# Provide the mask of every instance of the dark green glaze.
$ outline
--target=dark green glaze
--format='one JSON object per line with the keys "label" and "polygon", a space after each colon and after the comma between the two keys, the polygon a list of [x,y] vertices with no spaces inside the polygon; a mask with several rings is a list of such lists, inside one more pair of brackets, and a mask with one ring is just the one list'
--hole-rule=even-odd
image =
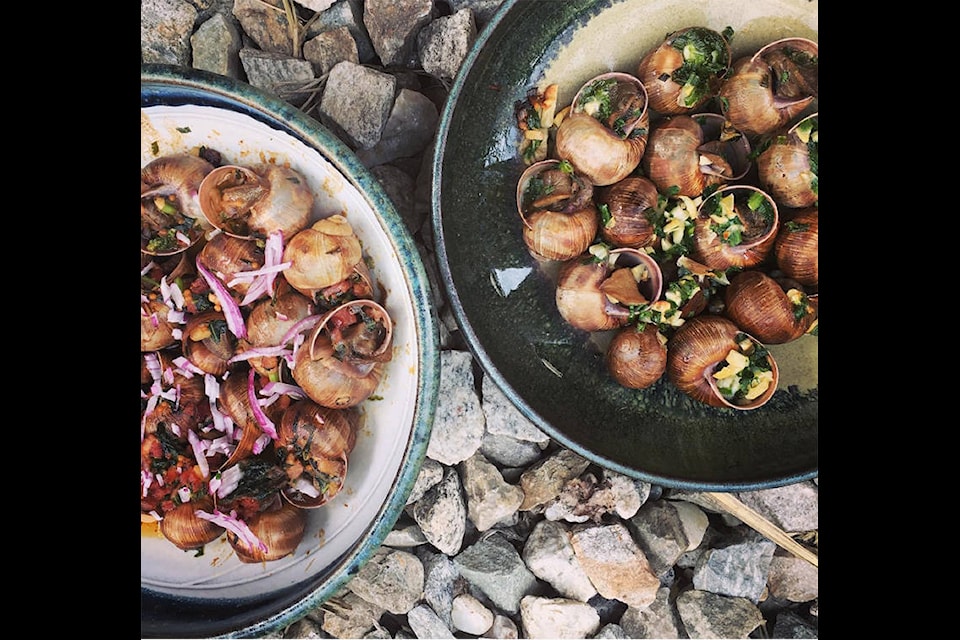
{"label": "dark green glaze", "polygon": [[[524,167],[518,157],[514,108],[530,87],[539,86],[550,63],[584,23],[618,2],[581,0],[572,2],[507,1],[479,38],[455,82],[441,118],[434,164],[433,217],[442,274],[460,329],[484,369],[527,417],[559,442],[603,466],[665,486],[698,490],[727,491],[775,487],[815,476],[818,466],[818,389],[780,388],[770,403],[754,411],[717,409],[692,401],[664,379],[641,392],[620,387],[606,372],[601,353],[588,334],[569,327],[556,311],[553,280],[531,258],[523,242],[515,202],[515,186]],[[494,273],[507,268],[526,268],[531,271],[518,287],[504,296],[494,283]],[[561,98],[557,108],[570,102]]]}

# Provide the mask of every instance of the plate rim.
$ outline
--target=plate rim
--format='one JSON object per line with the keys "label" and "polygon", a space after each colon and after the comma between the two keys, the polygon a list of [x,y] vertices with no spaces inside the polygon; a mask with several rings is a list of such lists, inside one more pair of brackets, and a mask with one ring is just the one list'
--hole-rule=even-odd
{"label": "plate rim", "polygon": [[[294,622],[335,594],[372,558],[402,513],[426,455],[438,400],[440,367],[439,320],[427,272],[412,236],[384,190],[351,149],[320,122],[288,103],[244,82],[210,72],[157,63],[141,63],[141,109],[157,105],[184,105],[213,106],[245,114],[270,127],[287,133],[318,153],[349,181],[376,214],[396,252],[413,307],[412,314],[419,352],[417,396],[405,452],[384,504],[380,506],[362,538],[327,566],[333,570],[315,586],[311,584],[316,578],[300,582],[274,596],[283,603],[277,611],[254,623],[229,624],[229,620],[204,621],[195,631],[197,637],[253,637],[274,631]],[[161,637],[168,634],[161,621],[144,619],[144,605],[154,601],[173,603],[184,599],[147,588],[141,584],[141,637]],[[304,595],[292,595],[306,583],[309,589]]]}
{"label": "plate rim", "polygon": [[[467,346],[484,371],[522,414],[556,441],[600,466],[642,481],[680,490],[733,492],[776,488],[818,477],[818,463],[814,468],[779,476],[774,479],[709,482],[701,480],[690,480],[642,471],[622,464],[577,443],[556,428],[522,397],[503,375],[479,340],[462,304],[449,262],[444,230],[441,202],[443,162],[455,110],[472,72],[483,50],[509,14],[519,5],[526,4],[521,0],[505,0],[475,40],[453,82],[439,120],[432,161],[431,222],[436,241],[437,261],[452,313],[459,329],[463,332]],[[587,3],[593,8],[603,4],[604,0]]]}

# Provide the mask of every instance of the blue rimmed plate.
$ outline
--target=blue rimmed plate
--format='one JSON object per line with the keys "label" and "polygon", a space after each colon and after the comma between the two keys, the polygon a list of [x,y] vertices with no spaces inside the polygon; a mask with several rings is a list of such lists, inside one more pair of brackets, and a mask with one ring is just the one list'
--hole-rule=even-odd
{"label": "blue rimmed plate", "polygon": [[181,551],[160,537],[141,534],[141,637],[260,636],[292,623],[337,592],[375,552],[403,510],[425,454],[436,406],[439,377],[439,347],[436,317],[426,272],[408,230],[379,185],[348,147],[320,124],[284,102],[243,83],[209,73],[162,65],[141,65],[141,166],[158,156],[191,151],[202,145],[219,151],[227,163],[270,161],[286,163],[304,175],[316,194],[315,215],[343,212],[357,233],[394,325],[394,357],[387,365],[376,395],[361,406],[362,421],[345,486],[332,502],[308,513],[307,532],[293,556],[257,565],[239,562],[223,537],[205,547],[202,557]]}

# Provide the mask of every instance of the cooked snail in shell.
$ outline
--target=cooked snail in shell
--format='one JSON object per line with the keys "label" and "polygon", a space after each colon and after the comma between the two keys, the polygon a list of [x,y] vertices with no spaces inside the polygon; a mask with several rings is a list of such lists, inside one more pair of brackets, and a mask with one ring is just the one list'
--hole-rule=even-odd
{"label": "cooked snail in shell", "polygon": [[612,72],[596,76],[583,85],[574,98],[569,112],[557,128],[555,144],[557,157],[570,162],[578,173],[583,175],[596,186],[610,185],[629,175],[639,164],[646,147],[649,125],[646,90],[637,78],[626,73]]}
{"label": "cooked snail in shell", "polygon": [[770,133],[784,126],[815,102],[818,96],[818,43],[804,38],[785,38],[768,44],[752,55],[740,58],[733,65],[719,92],[723,113],[733,128],[747,135],[756,136]]}
{"label": "cooked snail in shell", "polygon": [[205,228],[209,228],[200,208],[198,200],[198,191],[203,178],[214,168],[212,164],[197,156],[184,154],[156,158],[141,169],[141,251],[147,254],[161,256],[179,253],[194,245],[202,238]]}
{"label": "cooked snail in shell", "polygon": [[783,132],[771,136],[757,160],[758,178],[762,186],[782,207],[793,208],[803,208],[817,205],[818,198],[818,114],[813,114],[804,118]]}
{"label": "cooked snail in shell", "polygon": [[778,209],[773,199],[761,189],[748,185],[729,185],[719,189],[703,200],[695,224],[693,243],[693,258],[712,269],[748,268],[756,266],[765,261],[772,250],[779,227]]}
{"label": "cooked snail in shell", "polygon": [[224,165],[213,169],[200,184],[198,196],[201,210],[209,224],[229,234],[241,237],[266,237],[274,232],[281,232],[287,239],[308,226],[314,201],[314,195],[302,175],[290,167],[273,164],[260,164],[250,166]]}
{"label": "cooked snail in shell", "polygon": [[580,255],[589,247],[596,235],[598,227],[598,214],[593,199],[593,185],[577,173],[568,161],[545,160],[529,166],[523,173],[517,185],[517,208],[523,223],[522,233],[524,241],[532,255],[539,260],[567,260]]}
{"label": "cooked snail in shell", "polygon": [[729,69],[731,56],[728,40],[730,32],[720,33],[704,27],[694,26],[681,29],[668,34],[661,44],[647,53],[640,62],[637,73],[646,90],[651,109],[661,114],[672,115],[691,113],[704,105],[708,100],[717,95],[721,84]]}
{"label": "cooked snail in shell", "polygon": [[783,344],[797,339],[810,330],[817,318],[817,310],[800,287],[792,287],[790,281],[781,282],[760,271],[750,270],[741,272],[733,277],[725,292],[725,314],[741,328],[765,344]]}
{"label": "cooked snail in shell", "polygon": [[770,400],[776,390],[780,372],[773,357],[760,342],[745,333],[733,321],[720,316],[710,315],[694,317],[678,329],[667,343],[667,374],[670,381],[686,394],[698,401],[717,407],[728,407],[741,410],[756,409]]}

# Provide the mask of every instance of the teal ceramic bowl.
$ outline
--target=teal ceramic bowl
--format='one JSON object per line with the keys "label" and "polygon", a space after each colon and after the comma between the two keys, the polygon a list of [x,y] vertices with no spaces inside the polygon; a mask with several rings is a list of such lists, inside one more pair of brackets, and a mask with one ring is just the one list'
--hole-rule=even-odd
{"label": "teal ceramic bowl", "polygon": [[405,506],[425,455],[436,405],[439,376],[439,338],[428,278],[411,236],[383,190],[346,146],[319,123],[289,105],[247,85],[214,74],[146,64],[141,69],[141,167],[155,157],[207,147],[222,153],[225,162],[240,164],[253,161],[287,163],[302,174],[315,193],[314,216],[342,213],[353,225],[393,323],[394,352],[374,395],[360,406],[361,421],[343,489],[325,506],[308,510],[306,532],[293,555],[266,563],[240,563],[224,537],[206,545],[202,556],[181,551],[159,536],[141,534],[141,637],[255,637],[275,632],[300,618],[336,593],[378,549]]}
{"label": "teal ceramic bowl", "polygon": [[485,371],[525,416],[556,440],[602,466],[667,487],[717,491],[750,490],[787,484],[816,476],[818,467],[817,337],[806,336],[790,344],[771,347],[782,373],[774,399],[755,411],[720,410],[691,400],[664,378],[640,392],[620,386],[609,376],[603,363],[603,336],[573,329],[559,315],[555,301],[555,268],[535,261],[525,247],[516,208],[516,186],[522,170],[515,110],[530,89],[559,84],[558,109],[570,102],[577,89],[590,78],[609,71],[634,72],[644,53],[659,44],[668,33],[689,26],[705,26],[717,31],[733,27],[733,59],[782,37],[799,36],[816,41],[818,2],[805,0],[759,0],[747,3],[724,0],[575,0],[552,2],[507,0],[479,37],[454,82],[441,118],[434,160],[433,219],[441,273],[460,330]]}

